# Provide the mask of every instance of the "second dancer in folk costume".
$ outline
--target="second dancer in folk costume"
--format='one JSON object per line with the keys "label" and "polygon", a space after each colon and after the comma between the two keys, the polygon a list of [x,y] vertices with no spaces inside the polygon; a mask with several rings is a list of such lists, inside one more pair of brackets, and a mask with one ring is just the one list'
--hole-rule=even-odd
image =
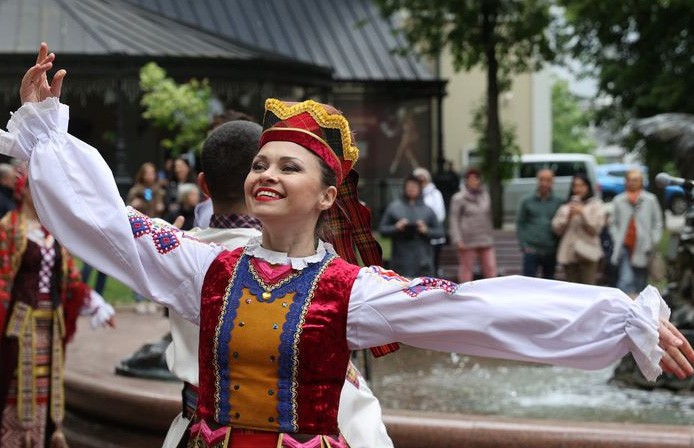
{"label": "second dancer in folk costume", "polygon": [[22,83],[23,105],[8,122],[9,133],[0,134],[0,152],[30,161],[31,184],[41,218],[63,243],[90,264],[178,311],[187,320],[200,324],[200,387],[190,446],[246,447],[346,446],[337,426],[337,408],[350,351],[398,341],[422,348],[591,369],[606,367],[631,351],[644,375],[653,381],[664,369],[683,377],[691,375],[694,352],[679,331],[667,321],[669,310],[656,289],[649,286],[634,301],[617,289],[514,276],[457,284],[434,278],[407,279],[377,266],[359,268],[338,257],[330,245],[315,237],[320,217],[335,204],[338,187],[358,158],[347,120],[334,108],[311,101],[293,104],[271,99],[267,101],[261,146],[245,182],[246,204],[263,225],[262,235],[235,251],[202,243],[169,226],[161,226],[122,204],[112,174],[97,150],[67,133],[68,108],[53,97],[59,92],[31,91],[34,81],[42,84],[55,56],[38,57],[40,62],[29,70]]}
{"label": "second dancer in folk costume", "polygon": [[49,446],[55,448],[67,446],[62,432],[65,398],[63,380],[65,361],[65,347],[75,333],[78,315],[91,315],[92,328],[106,324],[113,325],[114,310],[102,297],[84,284],[71,256],[39,222],[25,176],[20,176],[14,189],[18,204],[17,208],[7,213],[0,222],[0,410],[0,445],[4,448],[41,448]]}

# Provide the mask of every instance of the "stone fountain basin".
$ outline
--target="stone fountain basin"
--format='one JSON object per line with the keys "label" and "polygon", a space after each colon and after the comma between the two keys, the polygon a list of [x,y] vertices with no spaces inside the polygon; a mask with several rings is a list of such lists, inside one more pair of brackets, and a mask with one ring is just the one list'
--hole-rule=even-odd
{"label": "stone fountain basin", "polygon": [[[471,384],[477,393],[461,392],[463,396],[480,396],[483,400],[496,400],[478,388],[480,383],[495,385],[494,371],[511,372],[506,378],[513,376],[514,369],[519,368],[536,383],[544,384],[545,378],[537,372],[549,372],[548,377],[557,377],[554,368],[500,363],[404,347],[400,352],[377,360],[370,359],[369,366],[374,378],[372,386],[385,407],[384,421],[397,448],[495,447],[694,447],[694,433],[688,425],[612,422],[597,417],[591,421],[575,421],[498,415],[479,415],[452,409],[447,403],[438,409],[431,406],[443,400],[432,393],[430,383],[443,385],[441,396],[452,397],[451,390],[461,388],[453,380]],[[117,376],[112,373],[117,362],[132,353],[144,343],[157,341],[168,329],[168,321],[160,316],[142,315],[120,310],[116,329],[90,330],[87,320],[80,320],[77,337],[69,347],[65,380],[68,413],[66,417],[65,431],[72,448],[102,448],[159,447],[171,420],[179,411],[180,383]],[[465,380],[465,371],[484,378],[479,384]],[[566,397],[575,401],[575,395],[570,391]],[[458,398],[451,402],[467,402]]]}

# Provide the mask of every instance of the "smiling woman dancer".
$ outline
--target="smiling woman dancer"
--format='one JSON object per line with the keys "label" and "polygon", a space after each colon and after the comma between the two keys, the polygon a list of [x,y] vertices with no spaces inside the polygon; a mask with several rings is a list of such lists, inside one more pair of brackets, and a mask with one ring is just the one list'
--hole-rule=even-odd
{"label": "smiling woman dancer", "polygon": [[631,351],[645,376],[653,381],[663,369],[682,377],[693,374],[694,351],[677,329],[667,321],[670,312],[655,288],[648,287],[634,301],[617,289],[514,276],[457,284],[434,278],[408,279],[376,266],[359,268],[338,257],[330,245],[316,237],[322,214],[334,205],[339,186],[358,158],[347,121],[335,108],[312,101],[293,103],[267,99],[261,146],[245,182],[246,201],[250,211],[263,223],[262,235],[234,252],[202,243],[173,228],[157,224],[123,204],[110,171],[97,150],[67,134],[68,108],[58,102],[62,74],[49,85],[46,75],[54,59],[43,44],[37,62],[25,75],[20,92],[24,105],[9,119],[9,133],[0,134],[0,151],[30,161],[31,185],[41,218],[58,239],[87,262],[201,325],[199,399],[188,442],[190,447],[346,447],[336,421],[338,402],[350,351],[397,341],[423,348],[592,369],[605,367]]}

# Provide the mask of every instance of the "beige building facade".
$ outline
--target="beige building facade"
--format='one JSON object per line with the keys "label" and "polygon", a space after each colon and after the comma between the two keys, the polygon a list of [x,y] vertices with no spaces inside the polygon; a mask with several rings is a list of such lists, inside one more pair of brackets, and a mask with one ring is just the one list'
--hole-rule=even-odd
{"label": "beige building facade", "polygon": [[[445,158],[452,161],[456,170],[464,169],[475,164],[475,152],[478,136],[471,126],[474,113],[486,100],[486,72],[482,69],[476,68],[469,72],[454,72],[451,55],[445,52],[440,59],[440,77],[447,80],[447,94],[443,102],[443,150]],[[516,140],[523,153],[551,153],[552,122],[551,117],[551,77],[548,69],[538,72],[518,75],[514,77],[510,91],[502,93],[499,99],[499,107],[502,125],[508,124],[516,128]]]}

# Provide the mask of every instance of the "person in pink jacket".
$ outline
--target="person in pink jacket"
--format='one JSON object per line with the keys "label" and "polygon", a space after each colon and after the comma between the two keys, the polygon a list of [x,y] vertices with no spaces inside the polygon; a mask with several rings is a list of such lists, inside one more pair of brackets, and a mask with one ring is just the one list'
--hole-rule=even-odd
{"label": "person in pink jacket", "polygon": [[452,197],[449,216],[449,233],[452,241],[458,252],[458,281],[463,282],[472,280],[475,257],[479,258],[482,274],[484,278],[496,277],[497,272],[491,216],[491,204],[489,195],[482,185],[479,171],[471,167],[464,175],[464,187]]}

